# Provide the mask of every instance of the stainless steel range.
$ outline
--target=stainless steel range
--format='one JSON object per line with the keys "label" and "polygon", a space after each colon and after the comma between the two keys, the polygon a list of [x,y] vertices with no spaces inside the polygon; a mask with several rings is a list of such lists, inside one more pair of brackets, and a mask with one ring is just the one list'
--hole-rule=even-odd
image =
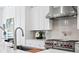
{"label": "stainless steel range", "polygon": [[52,48],[55,49],[59,49],[64,50],[71,51],[75,52],[75,42],[78,42],[78,40],[67,40],[55,39],[48,39],[47,41],[46,39],[45,46],[46,49]]}

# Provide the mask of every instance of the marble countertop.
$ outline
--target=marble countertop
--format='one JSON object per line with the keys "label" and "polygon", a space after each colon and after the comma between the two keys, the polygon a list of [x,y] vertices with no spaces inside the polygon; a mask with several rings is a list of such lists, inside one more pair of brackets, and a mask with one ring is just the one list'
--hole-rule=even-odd
{"label": "marble countertop", "polygon": [[[11,45],[13,44],[2,41],[0,41],[0,53],[31,53],[31,52],[19,50],[17,49],[18,50],[14,50],[14,49],[9,47],[9,46],[13,46]],[[36,53],[72,53],[72,52],[60,50],[54,49],[50,49],[46,50],[38,52]]]}
{"label": "marble countertop", "polygon": [[69,39],[71,40],[67,39],[68,40],[62,39],[47,39],[50,40],[54,40],[65,41],[75,41],[73,42],[79,41],[79,40],[77,40],[71,39],[73,40]]}
{"label": "marble countertop", "polygon": [[[31,52],[19,50],[14,50],[14,49],[9,47],[11,43],[6,43],[2,42],[2,44],[0,41],[0,45],[1,49],[0,47],[0,53],[31,53]],[[46,50],[38,52],[36,53],[72,53],[72,52],[60,50],[53,49],[50,49]]]}
{"label": "marble countertop", "polygon": [[0,41],[0,53],[31,53],[27,51],[27,52],[20,50],[15,50],[12,48],[9,47],[12,45],[11,43],[3,42]]}
{"label": "marble countertop", "polygon": [[49,49],[47,50],[46,50],[38,52],[39,53],[73,53],[75,52],[71,52],[62,50],[53,49]]}
{"label": "marble countertop", "polygon": [[78,43],[79,45],[79,42],[75,42]]}

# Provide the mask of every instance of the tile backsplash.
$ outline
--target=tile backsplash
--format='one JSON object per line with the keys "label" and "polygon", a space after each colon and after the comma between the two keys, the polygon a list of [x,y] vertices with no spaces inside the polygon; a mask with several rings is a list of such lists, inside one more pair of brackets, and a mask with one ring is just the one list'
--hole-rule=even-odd
{"label": "tile backsplash", "polygon": [[[54,19],[53,22],[53,27],[51,31],[47,31],[46,34],[46,38],[49,39],[66,39],[64,38],[71,39],[79,39],[79,30],[77,28],[77,18],[75,17],[70,17],[66,18],[62,18]],[[71,33],[71,34],[66,36],[66,38],[63,33],[64,32],[66,32],[64,31]]]}

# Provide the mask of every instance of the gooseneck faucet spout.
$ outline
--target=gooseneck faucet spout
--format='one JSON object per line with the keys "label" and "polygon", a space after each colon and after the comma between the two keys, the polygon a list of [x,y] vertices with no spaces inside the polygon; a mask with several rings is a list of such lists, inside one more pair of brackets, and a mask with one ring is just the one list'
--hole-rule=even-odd
{"label": "gooseneck faucet spout", "polygon": [[24,36],[24,33],[22,28],[20,27],[18,27],[15,29],[14,38],[15,36],[14,41],[14,50],[18,49],[17,48],[17,31],[19,28],[22,32],[22,36]]}

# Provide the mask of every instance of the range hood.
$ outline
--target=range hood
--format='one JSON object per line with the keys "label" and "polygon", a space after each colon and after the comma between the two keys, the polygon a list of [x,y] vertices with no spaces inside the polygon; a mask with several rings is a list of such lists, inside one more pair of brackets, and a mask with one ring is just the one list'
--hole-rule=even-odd
{"label": "range hood", "polygon": [[49,8],[49,12],[46,17],[47,18],[53,18],[64,17],[77,15],[77,7],[75,6],[50,6]]}

